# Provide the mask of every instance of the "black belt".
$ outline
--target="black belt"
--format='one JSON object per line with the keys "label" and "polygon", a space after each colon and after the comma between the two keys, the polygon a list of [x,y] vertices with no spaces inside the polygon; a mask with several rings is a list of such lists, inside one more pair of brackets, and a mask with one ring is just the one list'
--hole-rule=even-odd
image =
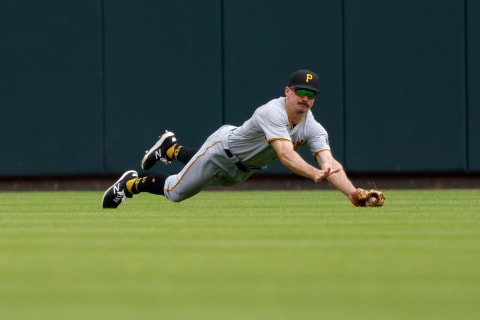
{"label": "black belt", "polygon": [[224,149],[225,152],[228,157],[231,158],[237,159],[239,161],[234,162],[234,164],[240,171],[244,172],[248,172],[252,170],[253,169],[250,169],[233,155],[229,149]]}

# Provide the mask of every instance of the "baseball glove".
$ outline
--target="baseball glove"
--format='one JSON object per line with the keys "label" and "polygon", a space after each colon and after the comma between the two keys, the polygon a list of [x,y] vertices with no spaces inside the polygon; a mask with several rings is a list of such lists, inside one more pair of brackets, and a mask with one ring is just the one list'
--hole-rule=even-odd
{"label": "baseball glove", "polygon": [[359,205],[359,206],[366,207],[376,207],[383,206],[385,199],[384,193],[381,191],[376,189],[366,190],[361,188],[357,188],[355,196]]}

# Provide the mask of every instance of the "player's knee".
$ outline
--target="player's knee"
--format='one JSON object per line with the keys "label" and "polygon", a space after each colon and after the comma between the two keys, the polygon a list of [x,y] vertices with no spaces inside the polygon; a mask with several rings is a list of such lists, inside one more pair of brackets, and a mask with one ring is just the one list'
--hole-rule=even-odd
{"label": "player's knee", "polygon": [[165,197],[169,200],[173,202],[181,202],[193,196],[193,194],[188,194],[177,192],[170,192],[165,194]]}

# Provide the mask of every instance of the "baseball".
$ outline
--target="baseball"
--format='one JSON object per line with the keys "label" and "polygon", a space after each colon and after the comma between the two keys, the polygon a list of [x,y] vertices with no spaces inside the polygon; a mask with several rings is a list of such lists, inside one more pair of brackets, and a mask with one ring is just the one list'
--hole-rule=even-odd
{"label": "baseball", "polygon": [[368,202],[370,205],[376,203],[377,199],[376,197],[370,197],[368,200]]}

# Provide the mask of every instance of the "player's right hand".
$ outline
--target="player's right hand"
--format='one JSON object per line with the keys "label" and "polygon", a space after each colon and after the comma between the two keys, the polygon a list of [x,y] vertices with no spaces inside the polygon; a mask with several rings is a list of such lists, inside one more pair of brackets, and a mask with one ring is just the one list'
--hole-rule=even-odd
{"label": "player's right hand", "polygon": [[317,183],[322,181],[327,178],[331,175],[336,173],[340,171],[341,169],[342,168],[337,168],[333,169],[329,168],[327,168],[323,170],[321,169],[317,171],[319,171],[319,175],[315,177],[314,178],[313,180]]}

